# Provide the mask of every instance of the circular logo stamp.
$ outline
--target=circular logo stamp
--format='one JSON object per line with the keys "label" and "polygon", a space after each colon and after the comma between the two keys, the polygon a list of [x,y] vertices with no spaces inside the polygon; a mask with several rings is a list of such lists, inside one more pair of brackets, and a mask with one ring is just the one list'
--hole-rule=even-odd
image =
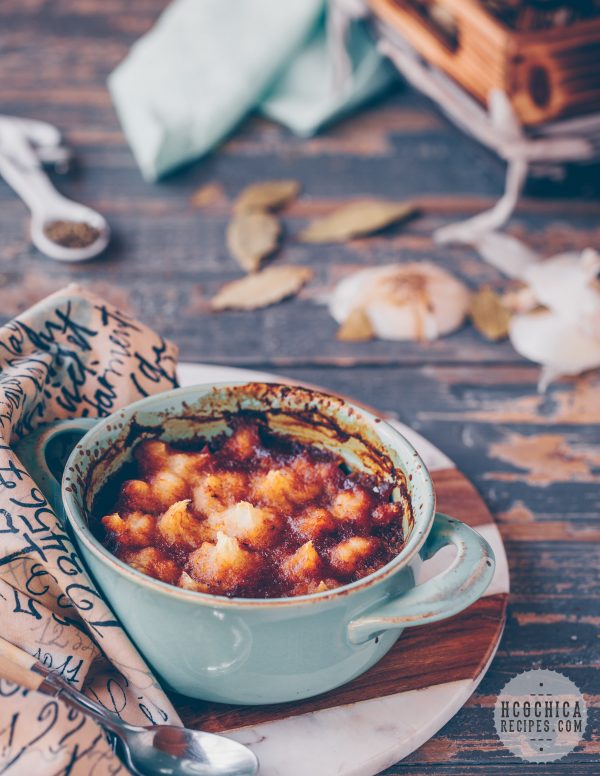
{"label": "circular logo stamp", "polygon": [[495,703],[494,720],[497,734],[503,743],[512,753],[529,762],[540,763],[555,761],[570,753],[582,739],[587,723],[587,706],[577,686],[567,677],[555,671],[539,669],[523,672],[512,679],[504,686]]}

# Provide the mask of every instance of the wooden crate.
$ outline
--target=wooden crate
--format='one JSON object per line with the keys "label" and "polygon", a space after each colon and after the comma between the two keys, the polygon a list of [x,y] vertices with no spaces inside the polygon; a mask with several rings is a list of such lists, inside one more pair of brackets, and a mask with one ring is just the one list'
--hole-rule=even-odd
{"label": "wooden crate", "polygon": [[444,71],[481,102],[485,103],[491,89],[502,89],[509,97],[522,123],[531,126],[561,117],[574,116],[600,110],[600,17],[576,22],[569,26],[538,31],[526,32],[513,30],[486,10],[477,0],[437,0],[437,5],[452,22],[452,33],[448,32],[449,25],[439,25],[418,6],[424,5],[406,0],[368,0],[372,10],[377,17],[399,33],[429,62]]}

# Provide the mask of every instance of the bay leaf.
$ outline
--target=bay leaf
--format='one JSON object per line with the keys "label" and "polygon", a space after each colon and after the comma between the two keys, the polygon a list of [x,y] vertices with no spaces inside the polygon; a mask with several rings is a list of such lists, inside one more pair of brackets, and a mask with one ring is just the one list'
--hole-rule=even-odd
{"label": "bay leaf", "polygon": [[221,184],[214,182],[205,184],[196,190],[191,196],[189,201],[192,206],[199,209],[219,204],[221,205],[226,203],[225,193]]}
{"label": "bay leaf", "polygon": [[248,272],[256,272],[260,267],[263,261],[277,249],[281,232],[281,224],[276,217],[267,212],[238,212],[229,223],[226,236],[227,246],[231,254],[242,268]]}
{"label": "bay leaf", "polygon": [[343,341],[351,341],[355,342],[366,341],[373,339],[375,335],[374,329],[368,316],[362,307],[358,307],[353,310],[344,321],[339,328],[336,335],[337,339]]}
{"label": "bay leaf", "polygon": [[299,234],[300,242],[317,243],[341,242],[355,237],[369,235],[400,221],[406,220],[418,210],[413,204],[405,202],[399,202],[377,199],[366,199],[352,202],[336,210],[329,215],[312,222]]}
{"label": "bay leaf", "polygon": [[269,306],[297,293],[303,285],[312,278],[313,274],[311,268],[285,265],[268,268],[258,273],[246,276],[225,285],[212,300],[211,305],[214,310],[234,309],[241,310],[252,310]]}
{"label": "bay leaf", "polygon": [[234,208],[237,212],[252,211],[277,210],[288,204],[298,196],[301,186],[298,181],[290,179],[288,180],[271,180],[255,183],[245,188],[235,200]]}
{"label": "bay leaf", "polygon": [[502,339],[508,336],[511,314],[503,304],[500,296],[489,287],[483,287],[472,295],[470,303],[469,314],[476,330],[488,339],[495,341]]}

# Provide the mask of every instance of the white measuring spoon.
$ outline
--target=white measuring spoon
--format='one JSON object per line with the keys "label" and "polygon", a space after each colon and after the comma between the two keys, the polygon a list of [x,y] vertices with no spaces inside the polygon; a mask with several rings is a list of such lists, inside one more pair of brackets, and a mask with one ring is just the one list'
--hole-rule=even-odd
{"label": "white measuring spoon", "polygon": [[[31,239],[35,246],[44,254],[54,259],[67,262],[88,260],[94,258],[106,248],[110,235],[110,229],[104,217],[92,209],[65,197],[56,190],[44,172],[39,159],[28,140],[29,122],[6,117],[0,119],[0,174],[22,199],[31,211]],[[57,221],[84,223],[98,230],[98,235],[92,243],[84,247],[66,247],[50,239],[45,230],[52,223]]]}

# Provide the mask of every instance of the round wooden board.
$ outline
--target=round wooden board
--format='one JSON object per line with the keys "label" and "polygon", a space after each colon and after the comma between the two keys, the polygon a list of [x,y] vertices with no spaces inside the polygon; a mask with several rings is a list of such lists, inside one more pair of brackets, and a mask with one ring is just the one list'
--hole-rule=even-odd
{"label": "round wooden board", "polygon": [[[407,629],[391,651],[367,673],[338,689],[300,702],[257,707],[230,706],[193,700],[179,696],[170,696],[186,726],[226,734],[252,747],[260,759],[262,776],[330,776],[372,776],[406,756],[435,734],[463,705],[484,675],[496,651],[503,630],[509,587],[508,567],[501,537],[490,513],[472,484],[445,455],[408,427],[391,420],[413,443],[428,465],[435,485],[438,509],[467,523],[483,534],[493,547],[496,557],[496,574],[485,596],[459,615],[433,625]],[[270,374],[213,365],[181,364],[179,373],[181,385],[232,380],[287,380]],[[447,547],[424,565],[421,581],[438,573],[449,563],[452,551]]]}

